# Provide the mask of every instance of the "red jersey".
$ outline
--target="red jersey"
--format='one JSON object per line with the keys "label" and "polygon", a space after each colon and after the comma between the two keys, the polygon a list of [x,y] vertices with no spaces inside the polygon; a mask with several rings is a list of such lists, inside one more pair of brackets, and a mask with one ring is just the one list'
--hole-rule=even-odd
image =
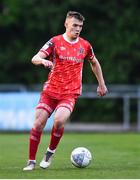
{"label": "red jersey", "polygon": [[77,95],[77,96],[81,94],[82,80],[82,72],[84,59],[86,58],[90,61],[94,56],[94,55],[91,44],[90,43],[82,38],[78,37],[76,41],[72,43],[67,40],[65,34],[61,35],[59,35],[54,37],[47,42],[40,50],[42,52],[46,54],[53,63],[54,64],[53,68],[50,72],[48,77],[48,81],[45,82],[43,90],[48,92],[50,94],[54,94],[73,95]]}

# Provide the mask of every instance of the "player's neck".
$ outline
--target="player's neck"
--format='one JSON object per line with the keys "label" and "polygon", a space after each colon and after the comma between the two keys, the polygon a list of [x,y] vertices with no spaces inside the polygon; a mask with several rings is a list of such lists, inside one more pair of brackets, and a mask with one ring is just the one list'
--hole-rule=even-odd
{"label": "player's neck", "polygon": [[65,40],[66,41],[73,44],[78,42],[79,38],[73,39],[72,39],[65,33],[64,32],[63,37]]}

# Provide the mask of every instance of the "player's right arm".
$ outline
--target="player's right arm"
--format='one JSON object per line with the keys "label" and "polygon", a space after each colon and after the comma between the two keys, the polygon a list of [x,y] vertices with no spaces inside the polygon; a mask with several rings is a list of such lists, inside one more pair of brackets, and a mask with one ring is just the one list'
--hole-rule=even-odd
{"label": "player's right arm", "polygon": [[33,57],[31,61],[34,65],[42,65],[46,68],[52,68],[53,67],[53,63],[51,61],[44,59],[48,56],[46,54],[40,51],[34,56]]}

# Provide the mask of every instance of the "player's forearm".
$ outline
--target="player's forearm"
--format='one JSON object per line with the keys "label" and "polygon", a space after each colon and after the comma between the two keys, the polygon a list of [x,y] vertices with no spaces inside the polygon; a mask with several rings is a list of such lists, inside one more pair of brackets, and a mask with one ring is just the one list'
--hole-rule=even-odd
{"label": "player's forearm", "polygon": [[97,59],[96,60],[91,63],[90,62],[92,70],[95,75],[100,86],[105,85],[105,82],[103,76],[102,70],[100,65]]}
{"label": "player's forearm", "polygon": [[31,60],[34,65],[41,65],[43,60],[45,60],[38,55],[36,55],[31,59],[33,60]]}
{"label": "player's forearm", "polygon": [[36,65],[42,65],[46,68],[53,68],[53,63],[50,61],[45,59],[46,57],[44,53],[40,52],[39,53],[35,55],[32,59],[32,63]]}

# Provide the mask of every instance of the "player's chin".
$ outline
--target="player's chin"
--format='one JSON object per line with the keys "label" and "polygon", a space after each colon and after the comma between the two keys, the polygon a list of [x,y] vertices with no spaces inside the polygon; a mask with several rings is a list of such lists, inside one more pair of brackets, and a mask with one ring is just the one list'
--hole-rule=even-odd
{"label": "player's chin", "polygon": [[73,37],[75,38],[79,37],[80,34],[79,33],[75,33]]}
{"label": "player's chin", "polygon": [[80,33],[76,33],[76,36],[79,37]]}

